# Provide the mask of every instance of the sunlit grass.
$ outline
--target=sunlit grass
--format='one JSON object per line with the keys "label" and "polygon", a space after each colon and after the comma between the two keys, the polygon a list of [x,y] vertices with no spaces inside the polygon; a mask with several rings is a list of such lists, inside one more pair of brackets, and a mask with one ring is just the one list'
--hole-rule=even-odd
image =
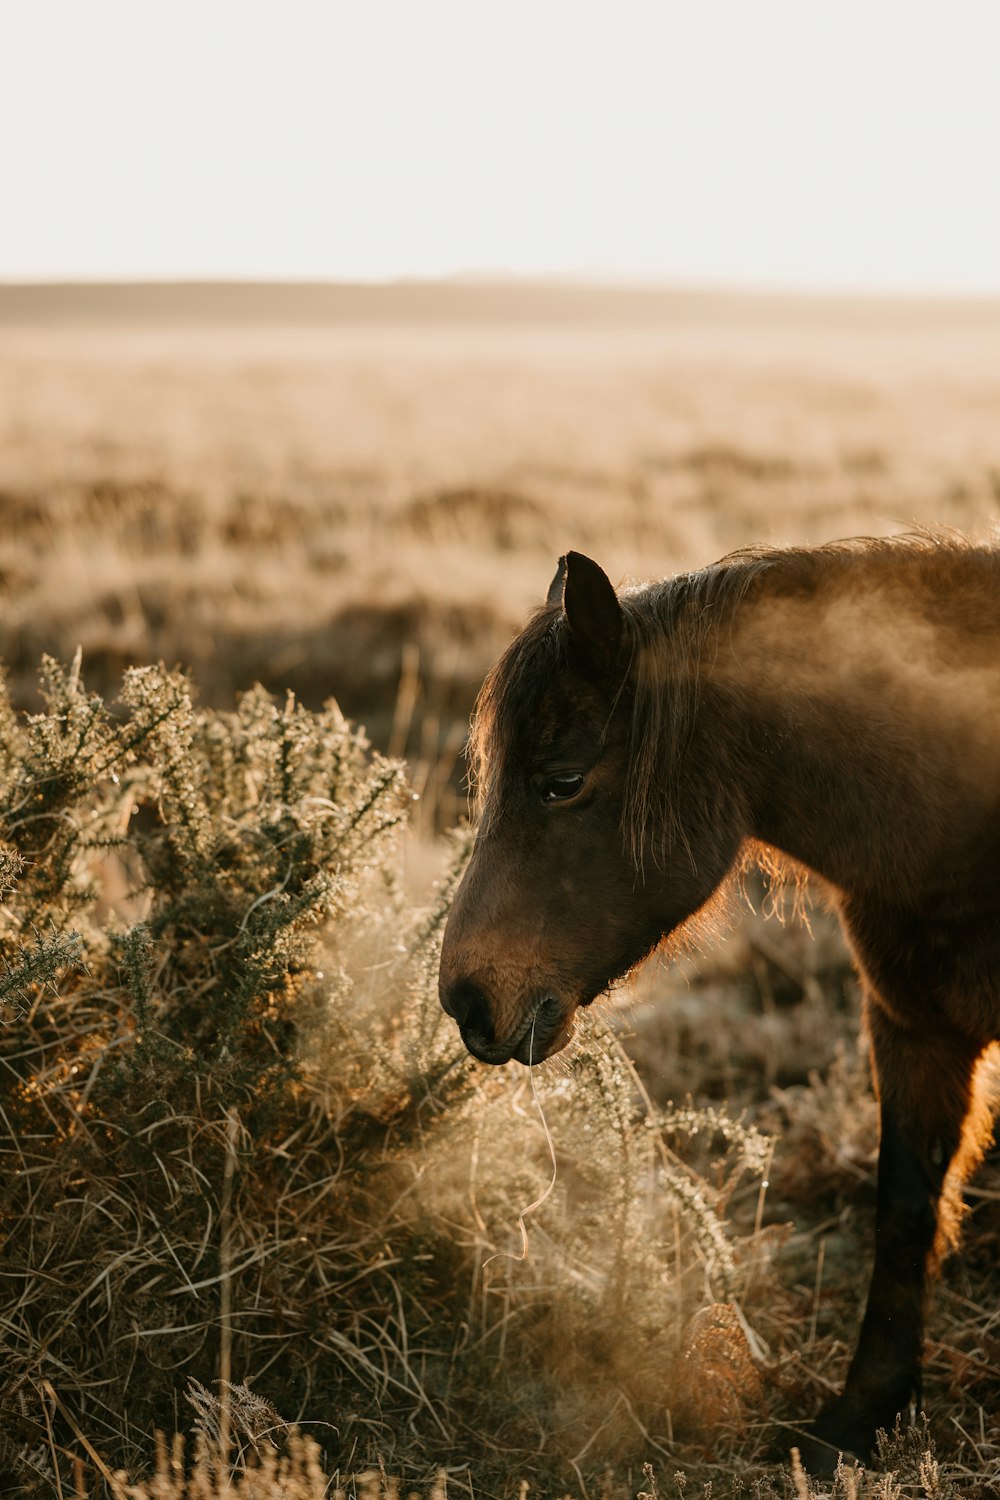
{"label": "sunlit grass", "polygon": [[[554,1174],[536,1101],[519,1070],[488,1073],[469,1064],[434,998],[435,935],[446,904],[449,856],[430,836],[464,812],[460,743],[484,670],[524,617],[568,545],[595,554],[615,577],[697,566],[746,541],[809,541],[919,521],[979,527],[994,517],[1000,492],[1000,347],[988,333],[946,319],[721,316],[643,330],[6,331],[0,348],[0,641],[17,703],[40,707],[35,674],[44,649],[67,661],[83,645],[86,681],[110,700],[130,662],[190,667],[203,702],[188,729],[199,749],[188,762],[173,738],[136,746],[117,783],[38,728],[32,756],[6,716],[0,975],[6,1121],[0,1463],[19,1466],[24,1494],[90,1493],[124,1464],[138,1495],[226,1494],[225,1466],[210,1448],[226,1370],[273,1411],[271,1437],[287,1470],[262,1476],[265,1434],[238,1393],[226,1408],[237,1493],[676,1495],[803,1493],[801,1477],[768,1465],[791,1448],[796,1429],[838,1387],[856,1333],[871,1239],[877,1118],[857,1037],[857,996],[837,931],[821,910],[802,928],[739,912],[729,941],[670,970],[649,969],[631,996],[618,996],[572,1064],[553,1064],[536,1079],[543,1114],[553,1132],[556,1183],[544,1205],[520,1220]],[[991,1495],[1000,1462],[996,1317],[997,1167],[994,1159],[970,1185],[965,1254],[948,1265],[931,1308],[925,1393],[941,1470],[922,1433],[902,1441],[894,1480],[844,1473],[835,1492],[845,1496]],[[407,756],[411,833],[386,830],[333,859],[345,896],[310,926],[318,809],[296,813],[303,948],[275,943],[268,923],[292,897],[270,820],[297,798],[276,791],[285,688],[318,710],[331,692],[384,750]],[[362,787],[374,784],[348,723],[328,719],[324,731],[344,750],[351,772],[335,796],[324,838]],[[766,1186],[738,1143],[727,1148],[706,1109],[757,1127],[771,1144]],[[73,701],[52,713],[119,750],[126,717]],[[167,678],[134,687],[132,714],[146,715]],[[252,755],[235,779],[220,769],[241,734]],[[184,1459],[155,1430],[186,1434]],[[263,681],[234,719],[237,693]],[[396,801],[389,777],[372,808]]]}

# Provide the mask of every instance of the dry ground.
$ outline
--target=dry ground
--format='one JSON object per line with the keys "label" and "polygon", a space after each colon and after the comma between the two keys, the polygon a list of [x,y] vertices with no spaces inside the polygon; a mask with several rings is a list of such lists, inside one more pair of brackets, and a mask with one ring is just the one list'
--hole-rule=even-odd
{"label": "dry ground", "polygon": [[[179,293],[98,304],[78,292],[55,301],[0,290],[0,650],[20,701],[30,704],[41,651],[67,659],[81,643],[92,687],[116,682],[125,663],[160,658],[189,665],[204,700],[222,706],[255,680],[316,703],[333,693],[383,748],[406,752],[428,809],[409,858],[417,872],[435,867],[430,831],[463,811],[457,763],[467,715],[483,671],[545,589],[558,554],[571,546],[596,556],[613,576],[651,576],[700,565],[746,542],[808,542],[929,522],[984,530],[1000,506],[1000,307],[566,293],[459,288],[449,295],[410,288],[385,295],[219,301]],[[871,1231],[875,1118],[857,1046],[856,991],[833,924],[820,913],[813,944],[800,928],[745,918],[729,943],[682,974],[649,973],[624,1013],[649,1089],[660,1098],[730,1099],[778,1134],[768,1198],[745,1209],[774,1223],[783,1290],[770,1331],[771,1352],[812,1407],[838,1379],[856,1324]],[[927,1390],[941,1452],[973,1475],[1000,1474],[1000,1181],[995,1160],[974,1186],[968,1255],[948,1269],[931,1322]]]}

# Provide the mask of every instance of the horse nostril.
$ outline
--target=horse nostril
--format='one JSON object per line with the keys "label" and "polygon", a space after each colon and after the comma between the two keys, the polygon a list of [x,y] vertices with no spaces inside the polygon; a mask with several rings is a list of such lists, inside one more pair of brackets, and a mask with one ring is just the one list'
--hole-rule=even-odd
{"label": "horse nostril", "polygon": [[442,1005],[446,1012],[456,1020],[462,1033],[473,1032],[479,1041],[492,1042],[494,1038],[493,1028],[488,999],[484,991],[471,980],[461,980],[452,984],[442,995]]}

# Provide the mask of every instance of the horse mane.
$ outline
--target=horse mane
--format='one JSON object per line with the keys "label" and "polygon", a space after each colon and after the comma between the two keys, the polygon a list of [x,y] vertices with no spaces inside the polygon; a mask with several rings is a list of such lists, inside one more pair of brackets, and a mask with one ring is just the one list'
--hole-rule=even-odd
{"label": "horse mane", "polygon": [[[971,550],[976,544],[957,532],[922,528],[893,538],[858,537],[806,548],[748,547],[731,552],[706,568],[623,589],[618,598],[624,615],[625,688],[630,714],[622,832],[637,869],[642,869],[644,849],[667,851],[683,834],[679,813],[685,789],[681,770],[698,711],[702,678],[749,595],[756,590],[811,595],[844,579],[860,558],[873,560],[888,573],[895,563]],[[569,658],[569,631],[561,607],[540,609],[487,675],[474,710],[469,745],[470,780],[481,811],[491,790],[502,787],[508,768],[517,761],[544,687]]]}

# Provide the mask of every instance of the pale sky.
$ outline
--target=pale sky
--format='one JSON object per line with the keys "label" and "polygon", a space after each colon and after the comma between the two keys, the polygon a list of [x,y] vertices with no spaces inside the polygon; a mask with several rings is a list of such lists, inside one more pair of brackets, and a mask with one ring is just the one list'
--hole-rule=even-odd
{"label": "pale sky", "polygon": [[1000,291],[1000,0],[540,0],[0,0],[0,279],[229,277],[371,279],[497,272],[697,283],[849,289]]}

